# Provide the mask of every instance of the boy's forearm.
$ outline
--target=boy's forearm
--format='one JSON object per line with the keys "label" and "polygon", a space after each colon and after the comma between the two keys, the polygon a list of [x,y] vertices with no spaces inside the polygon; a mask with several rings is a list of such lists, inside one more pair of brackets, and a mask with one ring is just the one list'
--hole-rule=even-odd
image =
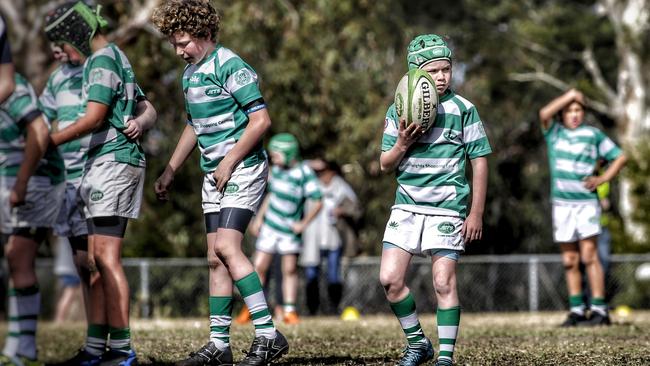
{"label": "boy's forearm", "polygon": [[0,103],[2,103],[13,93],[15,88],[14,69],[14,65],[11,63],[6,63],[4,64],[0,64]]}
{"label": "boy's forearm", "polygon": [[85,135],[90,133],[100,125],[97,122],[85,117],[82,117],[74,123],[65,128],[54,133],[51,136],[52,143],[57,146],[79,138]]}
{"label": "boy's forearm", "polygon": [[305,226],[309,224],[318,214],[322,208],[323,205],[322,200],[318,200],[312,208],[305,216],[303,220],[303,222]]}
{"label": "boy's forearm", "polygon": [[540,109],[539,114],[539,118],[543,126],[547,128],[553,116],[560,112],[563,108],[572,102],[576,97],[575,95],[576,93],[574,89],[572,89],[561,95],[562,96],[557,97]]}
{"label": "boy's forearm", "polygon": [[138,102],[136,109],[136,118],[143,130],[147,130],[153,127],[157,119],[157,112],[154,107],[147,99]]}
{"label": "boy's forearm", "polygon": [[397,144],[387,151],[381,153],[380,158],[380,168],[382,172],[390,172],[396,169],[399,164],[404,157],[408,148],[398,144]]}
{"label": "boy's forearm", "polygon": [[192,126],[186,125],[168,164],[168,168],[175,174],[176,172],[184,163],[189,157],[192,152],[195,148],[197,143],[197,139],[196,135],[193,130]]}
{"label": "boy's forearm", "polygon": [[34,174],[39,162],[44,155],[49,142],[48,134],[49,134],[47,127],[40,116],[39,117],[27,125],[27,133],[24,154],[24,158],[17,173],[16,180],[17,183],[26,185],[30,177]]}
{"label": "boy's forearm", "polygon": [[52,143],[56,146],[79,138],[90,133],[101,126],[108,111],[109,106],[96,102],[89,102],[87,106],[85,115],[81,117],[75,122],[64,129],[50,135]]}
{"label": "boy's forearm", "polygon": [[243,159],[260,141],[271,125],[270,117],[266,108],[265,108],[249,114],[249,122],[244,131],[241,137],[230,151],[225,156],[221,163],[226,163],[233,167],[240,163]]}
{"label": "boy's forearm", "polygon": [[487,188],[488,178],[488,165],[486,157],[480,157],[475,159],[471,160],[473,178],[472,179],[472,203],[470,213],[471,214],[482,216],[484,212],[485,206]]}
{"label": "boy's forearm", "polygon": [[614,160],[601,176],[603,183],[609,181],[615,177],[625,165],[627,161],[626,155],[622,154]]}

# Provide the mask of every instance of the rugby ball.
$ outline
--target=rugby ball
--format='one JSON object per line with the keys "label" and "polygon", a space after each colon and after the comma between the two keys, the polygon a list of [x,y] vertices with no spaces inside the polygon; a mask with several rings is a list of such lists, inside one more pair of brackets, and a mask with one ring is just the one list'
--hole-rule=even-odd
{"label": "rugby ball", "polygon": [[438,97],[434,82],[430,75],[425,71],[420,69],[411,69],[400,80],[396,89],[394,100],[398,120],[405,119],[407,126],[413,123],[419,125],[426,131],[435,121],[438,102]]}

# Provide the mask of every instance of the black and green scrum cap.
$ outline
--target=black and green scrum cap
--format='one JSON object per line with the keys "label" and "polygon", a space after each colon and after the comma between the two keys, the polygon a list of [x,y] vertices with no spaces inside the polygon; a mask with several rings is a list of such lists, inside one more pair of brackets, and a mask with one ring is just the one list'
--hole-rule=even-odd
{"label": "black and green scrum cap", "polygon": [[46,15],[45,22],[45,31],[48,38],[51,42],[64,42],[69,44],[74,47],[85,56],[90,56],[92,52],[90,46],[90,41],[95,34],[98,28],[106,26],[106,21],[99,14],[102,6],[98,6],[94,12],[88,5],[81,1],[65,3]]}

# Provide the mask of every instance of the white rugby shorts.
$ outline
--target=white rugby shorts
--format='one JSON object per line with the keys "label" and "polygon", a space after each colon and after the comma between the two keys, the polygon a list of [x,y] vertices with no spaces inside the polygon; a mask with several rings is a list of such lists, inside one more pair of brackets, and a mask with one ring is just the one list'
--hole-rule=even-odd
{"label": "white rugby shorts", "polygon": [[103,161],[86,167],[80,189],[80,195],[84,205],[84,213],[86,218],[103,217],[111,217],[116,216],[134,219],[138,217],[142,199],[145,171],[145,167],[139,167],[120,162],[110,161]]}
{"label": "white rugby shorts", "polygon": [[256,242],[256,250],[273,254],[277,253],[282,255],[287,254],[297,254],[301,252],[302,244],[301,240],[294,235],[277,231],[268,226],[263,224]]}
{"label": "white rugby shorts", "polygon": [[463,218],[451,216],[429,215],[411,212],[397,208],[393,208],[385,230],[383,242],[395,245],[414,255],[431,255],[432,252],[438,249],[446,249],[455,250],[460,252],[464,251],[464,240],[461,234],[461,230],[464,222]]}
{"label": "white rugby shorts", "polygon": [[65,181],[55,185],[52,185],[49,177],[33,176],[29,179],[27,186],[27,191],[24,204],[17,207],[11,208],[9,201],[11,191],[15,183],[16,178],[12,176],[0,176],[0,221],[1,231],[6,234],[11,234],[15,228],[41,228],[39,227],[51,228],[55,223],[61,204],[65,187]]}
{"label": "white rugby shorts", "polygon": [[264,162],[245,168],[243,162],[236,166],[223,192],[217,191],[215,181],[212,173],[208,173],[204,175],[202,190],[202,206],[204,214],[218,212],[223,208],[237,208],[246,209],[257,212],[266,188],[268,176],[268,164],[265,160]]}
{"label": "white rugby shorts", "polygon": [[88,235],[87,225],[83,210],[83,204],[79,192],[80,192],[81,178],[77,178],[77,179],[66,181],[65,186],[65,190],[63,200],[56,223],[54,227],[54,231],[57,236],[64,237],[74,237]]}
{"label": "white rugby shorts", "polygon": [[554,241],[560,243],[569,243],[601,234],[601,227],[600,223],[601,209],[597,201],[589,201],[587,202],[570,203],[560,202],[553,202],[552,212]]}

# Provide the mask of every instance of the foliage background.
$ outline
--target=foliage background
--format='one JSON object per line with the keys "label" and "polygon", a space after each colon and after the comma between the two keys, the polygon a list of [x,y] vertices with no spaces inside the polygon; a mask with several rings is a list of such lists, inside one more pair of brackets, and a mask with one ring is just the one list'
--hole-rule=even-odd
{"label": "foliage background", "polygon": [[[392,175],[380,175],[378,161],[384,116],[399,77],[406,71],[405,47],[416,34],[434,32],[446,37],[454,51],[454,89],[477,106],[495,152],[489,157],[490,175],[483,241],[468,246],[468,253],[538,253],[558,251],[551,239],[548,169],[544,142],[537,122],[537,110],[561,91],[541,82],[519,82],[512,77],[513,73],[541,67],[568,84],[579,88],[596,101],[606,98],[592,83],[577,52],[586,45],[592,47],[606,80],[613,83],[618,76],[614,34],[609,20],[597,12],[594,0],[561,1],[548,0],[524,1],[504,0],[420,1],[358,0],[281,0],[260,2],[238,1],[212,1],[223,14],[220,42],[241,55],[260,75],[262,88],[273,122],[271,134],[288,131],[300,138],[304,158],[320,156],[338,161],[363,203],[365,214],[360,226],[360,240],[365,254],[378,254],[385,223],[394,197],[395,183]],[[117,38],[135,68],[137,79],[159,112],[159,121],[143,140],[148,156],[147,179],[141,218],[129,225],[124,254],[132,256],[203,256],[206,248],[200,201],[201,176],[197,151],[177,175],[172,200],[165,204],[155,201],[152,183],[163,169],[185,124],[180,79],[184,63],[148,23]],[[34,40],[32,46],[16,49],[17,68],[41,88],[51,64],[42,32]],[[109,0],[100,2],[113,34],[133,19],[135,9],[151,2]],[[647,153],[638,153],[626,173],[634,183],[638,201],[647,205]],[[618,219],[613,225],[616,252],[648,251],[648,242],[631,243]],[[39,9],[53,6],[54,2],[26,0],[21,21],[38,27]],[[595,112],[588,115],[589,121],[604,129],[611,136],[617,136],[614,120]],[[638,40],[645,66],[650,58],[647,38]],[[648,210],[640,210],[636,218],[649,227]],[[41,57],[46,68],[33,66]]]}

